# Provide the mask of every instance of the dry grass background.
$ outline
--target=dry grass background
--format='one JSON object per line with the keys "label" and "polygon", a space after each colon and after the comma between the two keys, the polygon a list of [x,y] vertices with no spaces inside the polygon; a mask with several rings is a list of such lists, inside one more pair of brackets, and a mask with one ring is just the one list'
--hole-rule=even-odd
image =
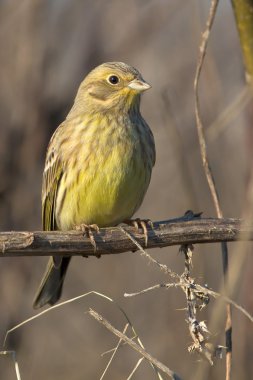
{"label": "dry grass background", "polygon": [[[0,230],[35,230],[41,228],[40,213],[40,199],[41,181],[46,146],[53,131],[64,118],[73,101],[78,85],[89,70],[102,62],[116,60],[124,61],[137,67],[154,88],[143,96],[142,110],[154,133],[157,149],[157,161],[149,191],[137,216],[159,220],[181,215],[188,209],[203,211],[205,216],[215,216],[200,159],[194,115],[193,82],[201,33],[208,12],[209,0],[136,0],[120,1],[116,0],[72,1],[13,0],[1,2],[0,7],[0,206]],[[194,372],[203,364],[186,352],[190,339],[185,319],[185,300],[180,291],[175,289],[157,291],[140,297],[124,299],[123,294],[166,281],[165,276],[136,253],[104,257],[99,260],[74,258],[67,276],[63,299],[92,290],[103,292],[119,302],[127,312],[148,351],[186,379],[194,377]],[[125,322],[118,310],[104,301],[93,296],[53,312],[12,334],[8,346],[17,350],[22,380],[62,380],[99,379],[107,362],[100,354],[116,345],[116,338],[107,332],[84,312],[91,306],[112,322],[117,329],[122,329]],[[218,10],[201,79],[200,98],[204,125],[208,128],[241,91],[244,85],[242,57],[230,1],[221,1]],[[240,216],[243,205],[248,170],[252,157],[252,121],[245,109],[240,109],[236,117],[213,139],[207,140],[210,159],[225,217]],[[0,268],[1,340],[7,329],[33,314],[32,300],[47,259],[18,258],[14,259],[2,259]],[[252,326],[235,310],[233,335],[234,349],[233,370],[235,379],[253,378],[252,347]],[[221,279],[221,262],[219,245],[195,246],[194,273],[198,281],[217,289]],[[123,347],[114,361],[106,378],[111,379],[126,379],[139,357],[127,347]],[[249,255],[236,299],[249,310],[253,312],[252,283],[253,259]],[[183,260],[176,247],[152,251],[153,255],[179,273],[183,272]],[[7,380],[16,379],[11,360],[3,356],[0,360],[0,378]],[[224,362],[218,362],[215,367],[207,371],[205,379],[224,379]],[[154,374],[149,366],[143,362],[134,379],[155,379]],[[202,319],[211,318],[212,302],[203,313]]]}

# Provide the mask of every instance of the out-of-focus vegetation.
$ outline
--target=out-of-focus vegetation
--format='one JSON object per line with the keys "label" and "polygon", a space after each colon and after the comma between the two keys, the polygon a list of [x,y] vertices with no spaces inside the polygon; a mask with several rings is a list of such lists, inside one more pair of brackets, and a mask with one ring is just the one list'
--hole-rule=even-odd
{"label": "out-of-focus vegetation", "polygon": [[[70,1],[14,0],[0,2],[0,230],[35,230],[41,228],[40,213],[40,189],[46,146],[53,131],[64,118],[72,104],[78,85],[90,69],[103,62],[118,60],[136,66],[154,88],[143,96],[142,110],[154,133],[157,149],[157,161],[149,190],[138,216],[158,220],[181,215],[188,209],[203,211],[205,216],[215,216],[200,159],[194,116],[193,82],[201,31],[204,26],[210,2],[201,0],[136,0],[120,1],[116,0]],[[74,258],[67,276],[63,299],[93,290],[107,294],[123,306],[149,352],[187,379],[202,364],[187,352],[190,339],[185,319],[185,300],[180,291],[175,289],[157,291],[136,298],[124,299],[123,294],[166,281],[165,277],[136,253],[104,257],[100,260]],[[216,122],[217,118],[240,94],[244,85],[244,77],[241,50],[230,1],[221,1],[218,10],[201,79],[200,94],[201,110],[206,131],[209,156],[225,217],[240,216],[244,198],[249,164],[252,159],[252,116],[242,106],[238,107],[232,119],[225,125]],[[116,346],[116,339],[84,313],[91,305],[112,322],[118,329],[122,329],[125,322],[117,309],[93,296],[53,312],[12,334],[9,339],[9,347],[17,350],[22,377],[26,380],[65,380],[98,379],[106,365],[108,358],[99,354]],[[47,259],[29,258],[1,259],[0,274],[1,327],[2,340],[6,330],[32,314],[32,300]],[[234,314],[233,339],[234,343],[233,368],[235,379],[253,378],[252,326],[235,310]],[[221,279],[220,246],[212,245],[208,247],[195,246],[194,271],[197,280],[217,290]],[[137,360],[136,354],[126,347],[122,347],[106,376],[112,380],[127,378]],[[247,268],[243,274],[236,299],[249,310],[253,311],[252,286],[253,259],[249,256]],[[151,252],[155,256],[179,273],[183,272],[183,259],[174,247]],[[0,379],[11,380],[15,378],[12,363],[5,357],[0,357]],[[206,374],[208,379],[224,378],[224,364],[220,362]],[[134,379],[154,379],[154,374],[148,365],[143,363]],[[208,319],[212,313],[212,303],[203,313],[203,319]]]}

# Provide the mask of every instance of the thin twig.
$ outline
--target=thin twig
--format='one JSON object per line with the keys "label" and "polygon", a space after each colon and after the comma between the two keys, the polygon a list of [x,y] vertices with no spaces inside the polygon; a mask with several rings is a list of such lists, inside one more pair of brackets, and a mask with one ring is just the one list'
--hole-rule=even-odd
{"label": "thin twig", "polygon": [[[176,287],[189,286],[189,283],[183,280],[180,275],[173,271],[166,265],[162,264],[151,256],[136,240],[121,227],[120,227],[125,234],[131,239],[141,252],[142,255],[147,258],[150,262],[158,267],[162,271],[166,274],[168,274],[173,278],[178,280],[178,283],[160,284],[153,286],[135,293],[125,293],[123,297],[129,297],[142,294],[147,292],[153,290],[160,288],[167,288]],[[195,283],[191,282],[190,286],[194,287],[197,291],[208,294],[215,298],[221,298],[232,305],[240,311],[253,323],[253,317],[250,313],[237,303],[227,296]]]}
{"label": "thin twig", "polygon": [[199,50],[200,50],[200,53],[197,65],[195,77],[194,82],[195,106],[195,113],[197,129],[201,154],[202,161],[209,186],[218,218],[222,218],[222,214],[220,206],[217,192],[211,170],[208,158],[206,142],[204,134],[204,130],[202,122],[200,115],[199,98],[199,81],[206,52],[208,42],[210,34],[219,0],[212,0],[209,13],[208,19],[206,24],[206,28],[203,34]]}
{"label": "thin twig", "polygon": [[12,359],[12,360],[14,363],[15,371],[17,380],[21,380],[21,376],[20,372],[19,367],[16,356],[16,351],[12,350],[7,350],[9,351],[0,351],[0,355],[10,355]]}
{"label": "thin twig", "polygon": [[[105,299],[115,304],[116,306],[121,312],[124,316],[127,321],[127,325],[130,326],[132,331],[134,335],[134,338],[131,338],[137,340],[141,348],[144,349],[144,347],[141,341],[125,311],[123,309],[118,303],[111,298],[107,296],[104,294],[94,291],[90,291],[90,292],[85,293],[73,298],[67,300],[50,307],[20,323],[7,331],[4,339],[3,346],[4,347],[5,347],[9,334],[20,328],[25,325],[34,320],[41,317],[41,316],[50,312],[56,309],[64,306],[70,303],[72,303],[85,297],[92,294],[96,295]],[[152,368],[158,376],[159,380],[163,380],[160,374],[157,369],[152,362],[149,362]],[[114,349],[111,351],[116,351],[117,347]]]}
{"label": "thin twig", "polygon": [[[196,123],[198,135],[201,154],[202,162],[207,180],[210,190],[216,212],[218,218],[222,218],[223,216],[219,201],[218,193],[214,182],[207,154],[206,140],[205,139],[204,130],[200,115],[199,98],[199,82],[207,47],[207,45],[214,20],[219,0],[212,0],[207,21],[205,30],[202,36],[200,47],[200,52],[195,75],[194,83],[195,105],[195,111]],[[226,354],[226,380],[231,379],[232,353],[232,321],[231,308],[230,304],[226,304],[226,321],[225,334],[227,351]],[[223,270],[225,281],[228,268],[228,252],[226,243],[222,243],[222,252]]]}
{"label": "thin twig", "polygon": [[[224,301],[229,303],[242,313],[245,317],[249,319],[249,321],[253,323],[253,316],[244,308],[229,297],[218,292],[213,291],[209,288],[202,286],[198,284],[194,283],[192,286],[196,289],[195,290],[209,295],[216,299],[219,298],[223,299]],[[168,289],[172,288],[176,288],[189,285],[185,282],[183,282],[181,283],[165,283],[157,284],[153,286],[141,290],[137,292],[131,293],[124,293],[124,297],[132,297],[144,294],[149,292],[155,290],[163,288]]]}
{"label": "thin twig", "polygon": [[144,250],[142,246],[128,233],[121,227],[120,227],[123,232],[134,242],[141,252],[142,255],[146,257],[149,261],[157,266],[162,271],[178,281],[177,285],[183,290],[186,295],[187,303],[187,308],[188,312],[187,319],[189,323],[189,328],[190,334],[193,339],[193,344],[189,348],[190,352],[196,351],[204,356],[209,362],[212,366],[213,362],[212,357],[215,350],[211,350],[209,345],[207,344],[207,340],[206,336],[208,331],[204,322],[198,322],[196,316],[196,312],[197,302],[200,298],[200,292],[202,301],[207,298],[205,288],[203,293],[195,290],[194,283],[193,279],[189,276],[191,264],[192,251],[192,247],[189,245],[181,247],[186,257],[185,262],[185,269],[184,274],[180,276],[165,265],[160,263]]}
{"label": "thin twig", "polygon": [[149,261],[159,267],[159,269],[165,273],[165,274],[169,274],[172,278],[176,278],[176,279],[180,280],[180,275],[173,271],[164,264],[162,264],[147,253],[141,245],[136,241],[134,237],[129,234],[124,228],[120,226],[119,229],[132,241],[141,252],[142,255],[146,257]]}
{"label": "thin twig", "polygon": [[120,331],[118,330],[114,327],[104,318],[100,315],[94,310],[90,308],[88,312],[91,316],[104,326],[111,332],[122,340],[123,340],[130,346],[135,350],[142,356],[156,367],[169,376],[173,379],[176,380],[180,380],[180,378],[177,374],[162,363],[148,353],[140,346]]}
{"label": "thin twig", "polygon": [[4,339],[3,346],[4,347],[5,347],[7,339],[10,333],[11,333],[23,326],[36,319],[41,317],[43,315],[53,311],[54,310],[58,308],[60,308],[66,305],[74,302],[88,296],[89,295],[96,295],[105,299],[113,303],[114,303],[124,316],[126,319],[136,337],[138,337],[138,336],[135,331],[132,324],[127,315],[121,306],[115,301],[111,298],[101,293],[95,291],[91,291],[86,293],[85,293],[67,300],[59,303],[50,307],[31,317],[23,321],[17,325],[7,331]]}
{"label": "thin twig", "polygon": [[[215,298],[219,298],[224,300],[228,303],[232,305],[239,310],[253,323],[253,317],[241,306],[236,303],[231,299],[225,295],[215,292],[211,290],[206,287],[201,286],[195,283],[193,279],[189,279],[189,281],[185,278],[183,278],[174,272],[165,265],[160,263],[149,255],[131,235],[127,233],[123,230],[126,235],[133,241],[140,250],[142,255],[146,257],[152,263],[159,267],[159,269],[175,278],[179,281],[178,283],[166,284],[155,285],[155,286],[144,290],[138,293],[142,294],[152,289],[164,287],[179,287],[184,290],[185,289],[190,289],[196,293],[196,297],[202,299],[202,307],[205,303],[206,296],[207,294],[212,296]],[[205,341],[202,346],[197,346],[202,349],[198,351],[206,357],[211,364],[212,362],[212,358],[217,357],[221,357],[221,351],[226,347],[219,345],[213,345],[205,344],[204,345]],[[209,333],[203,321],[198,323],[199,328],[197,332]],[[191,329],[193,330],[195,336],[196,332],[195,329]],[[186,269],[189,270],[189,264]],[[126,293],[125,296],[129,296]],[[195,327],[195,324],[191,326]]]}
{"label": "thin twig", "polygon": [[[116,346],[113,350],[113,352],[103,372],[99,380],[102,380],[104,377],[112,361],[122,342],[122,338],[121,340],[120,338]],[[124,328],[123,330],[123,334],[125,334],[127,330],[128,326],[129,328],[129,323],[127,323]]]}
{"label": "thin twig", "polygon": [[179,283],[163,283],[161,284],[157,284],[153,286],[143,289],[137,292],[131,293],[124,293],[124,297],[132,297],[144,294],[154,290],[164,288],[168,289],[174,287],[181,287],[181,284]]}
{"label": "thin twig", "polygon": [[130,374],[127,378],[127,380],[133,379],[132,378],[133,376],[140,365],[144,359],[144,357],[140,358],[133,369]]}

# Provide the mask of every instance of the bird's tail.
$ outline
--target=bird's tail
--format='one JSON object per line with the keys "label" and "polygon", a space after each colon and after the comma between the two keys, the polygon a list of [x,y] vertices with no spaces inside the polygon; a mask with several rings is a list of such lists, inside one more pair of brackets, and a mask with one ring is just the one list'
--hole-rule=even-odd
{"label": "bird's tail", "polygon": [[40,308],[47,304],[53,305],[58,301],[61,295],[63,283],[66,273],[71,257],[63,257],[59,265],[56,265],[52,256],[48,262],[45,273],[43,277],[33,302],[33,308],[36,309]]}

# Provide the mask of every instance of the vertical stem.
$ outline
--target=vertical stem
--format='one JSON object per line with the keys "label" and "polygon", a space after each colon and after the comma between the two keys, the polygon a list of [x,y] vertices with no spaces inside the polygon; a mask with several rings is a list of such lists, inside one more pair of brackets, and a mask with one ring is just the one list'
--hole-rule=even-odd
{"label": "vertical stem", "polygon": [[[223,214],[220,205],[218,193],[215,184],[208,158],[206,142],[203,125],[200,114],[198,87],[201,72],[204,60],[211,29],[213,24],[219,0],[212,0],[205,30],[202,36],[200,47],[200,52],[194,81],[195,101],[195,111],[196,123],[199,141],[202,162],[216,212],[218,218],[222,218]],[[231,380],[232,354],[232,321],[231,304],[226,304],[226,325],[225,329],[226,353],[226,380]],[[228,269],[228,252],[227,245],[225,242],[221,244],[223,268],[224,280],[226,286],[227,271]]]}

